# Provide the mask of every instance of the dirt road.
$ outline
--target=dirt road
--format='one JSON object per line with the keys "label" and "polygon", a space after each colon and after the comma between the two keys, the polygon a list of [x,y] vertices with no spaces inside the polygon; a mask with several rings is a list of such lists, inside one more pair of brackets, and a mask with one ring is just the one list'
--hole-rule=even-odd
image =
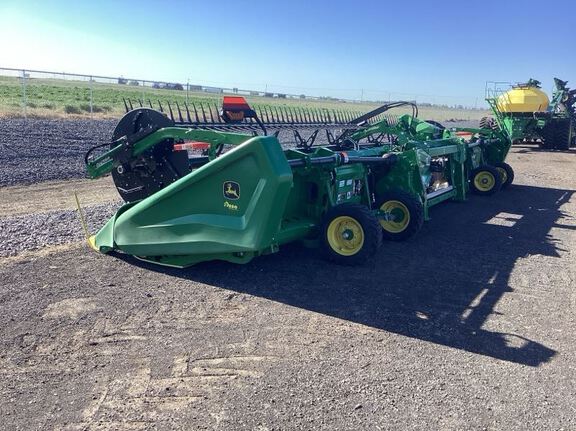
{"label": "dirt road", "polygon": [[[340,267],[324,262],[313,251],[294,245],[244,266],[214,262],[185,270],[165,270],[127,258],[98,255],[78,243],[81,233],[55,247],[34,248],[0,260],[0,413],[2,429],[45,430],[185,429],[249,430],[318,429],[523,429],[576,429],[576,319],[576,153],[542,153],[529,146],[515,148],[509,160],[517,172],[515,186],[491,198],[473,197],[463,204],[449,203],[433,208],[432,219],[412,241],[386,244],[373,263],[361,268]],[[15,198],[18,217],[40,217]],[[10,216],[10,197],[5,195],[1,221]],[[41,215],[52,209],[40,206]]]}

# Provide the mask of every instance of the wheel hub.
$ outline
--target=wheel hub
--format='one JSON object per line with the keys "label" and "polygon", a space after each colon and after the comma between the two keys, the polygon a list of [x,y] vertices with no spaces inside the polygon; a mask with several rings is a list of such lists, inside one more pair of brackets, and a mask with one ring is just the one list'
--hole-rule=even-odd
{"label": "wheel hub", "polygon": [[358,221],[351,217],[345,216],[341,216],[336,218],[329,224],[327,234],[328,243],[333,250],[339,254],[346,256],[354,255],[360,251],[364,243],[364,233],[362,227]]}
{"label": "wheel hub", "polygon": [[345,240],[350,240],[354,238],[354,234],[352,230],[348,229],[345,229],[342,233],[342,238]]}

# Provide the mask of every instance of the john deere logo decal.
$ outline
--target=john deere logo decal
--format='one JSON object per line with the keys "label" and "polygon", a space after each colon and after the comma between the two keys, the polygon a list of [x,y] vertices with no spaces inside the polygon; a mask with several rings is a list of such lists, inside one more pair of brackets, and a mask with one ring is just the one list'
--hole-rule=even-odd
{"label": "john deere logo decal", "polygon": [[223,194],[226,199],[234,200],[238,200],[240,197],[240,186],[237,182],[231,181],[225,181],[223,184]]}

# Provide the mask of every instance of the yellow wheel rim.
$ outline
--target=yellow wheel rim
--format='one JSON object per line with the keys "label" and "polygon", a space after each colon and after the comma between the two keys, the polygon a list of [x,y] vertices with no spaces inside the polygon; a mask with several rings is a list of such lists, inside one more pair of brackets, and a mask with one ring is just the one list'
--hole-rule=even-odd
{"label": "yellow wheel rim", "polygon": [[500,167],[495,168],[497,169],[500,175],[502,180],[502,184],[506,183],[508,177],[506,169]]}
{"label": "yellow wheel rim", "polygon": [[395,200],[391,200],[383,203],[380,207],[380,211],[385,213],[387,219],[381,219],[380,224],[383,229],[391,233],[399,233],[405,230],[408,226],[410,222],[410,212],[406,205],[399,201]]}
{"label": "yellow wheel rim", "polygon": [[496,181],[492,173],[485,171],[480,171],[475,175],[474,180],[474,184],[477,189],[484,192],[490,191],[495,185]]}
{"label": "yellow wheel rim", "polygon": [[330,222],[327,229],[327,239],[330,246],[336,253],[345,256],[350,256],[359,252],[362,248],[364,244],[364,232],[359,222],[354,218],[347,216],[339,216]]}

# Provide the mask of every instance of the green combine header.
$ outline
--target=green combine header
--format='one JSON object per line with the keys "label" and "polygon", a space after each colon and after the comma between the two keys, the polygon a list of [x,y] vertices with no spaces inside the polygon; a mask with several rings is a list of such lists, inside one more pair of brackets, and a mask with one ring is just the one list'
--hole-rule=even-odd
{"label": "green combine header", "polygon": [[[221,109],[190,106],[168,106],[169,114],[127,102],[127,113],[116,126],[111,143],[91,149],[85,156],[88,175],[93,178],[111,174],[120,195],[126,202],[89,242],[94,249],[104,253],[119,251],[153,263],[181,268],[212,259],[244,264],[257,256],[276,252],[283,244],[298,241],[307,246],[318,248],[327,259],[343,264],[362,264],[374,256],[384,240],[404,240],[416,234],[430,215],[430,208],[446,200],[465,201],[469,192],[490,196],[512,182],[513,170],[504,161],[511,143],[501,131],[488,129],[447,129],[436,122],[419,120],[417,106],[409,102],[394,102],[358,116],[336,112],[288,109],[254,110],[241,97],[225,97]],[[399,107],[410,107],[413,113],[395,116],[389,113]],[[295,140],[289,145],[281,145],[279,137],[291,133]],[[323,146],[316,143],[320,131],[325,131],[327,141]],[[458,133],[467,133],[470,139],[464,140]],[[191,154],[190,148],[200,150],[200,154]]]}

